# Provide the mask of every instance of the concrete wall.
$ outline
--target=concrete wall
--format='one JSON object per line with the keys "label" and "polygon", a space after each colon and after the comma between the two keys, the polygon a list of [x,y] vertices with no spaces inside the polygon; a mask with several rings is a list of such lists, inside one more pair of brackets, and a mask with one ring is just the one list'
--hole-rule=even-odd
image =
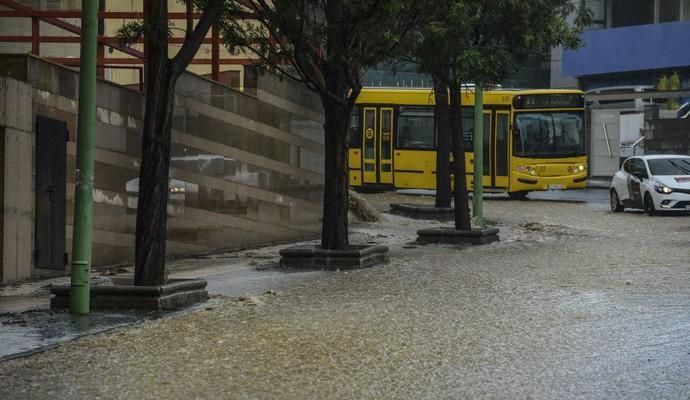
{"label": "concrete wall", "polygon": [[33,171],[32,167],[33,157],[34,134],[32,134],[33,125],[31,121],[32,113],[31,87],[21,82],[6,78],[0,78],[0,126],[3,132],[2,143],[2,178],[3,184],[2,205],[2,265],[1,282],[8,282],[32,277],[33,225]]}
{"label": "concrete wall", "polygon": [[690,119],[651,119],[646,121],[646,128],[643,133],[646,137],[644,144],[646,154],[673,154],[690,155]]}
{"label": "concrete wall", "polygon": [[[224,248],[238,248],[264,243],[312,237],[319,233],[323,184],[323,117],[319,99],[302,87],[267,75],[259,75],[254,82],[256,96],[247,95],[191,74],[185,74],[179,81],[175,103],[170,181],[179,190],[170,194],[168,230],[168,254],[173,255],[206,252]],[[67,148],[67,241],[66,252],[71,253],[72,222],[76,149],[76,125],[78,74],[72,70],[31,56],[0,55],[0,76],[4,76],[0,102],[4,113],[0,125],[5,130],[4,193],[3,283],[31,276],[34,193],[33,188],[35,120],[38,114],[66,122],[69,132]],[[141,93],[101,80],[97,87],[97,134],[93,260],[95,266],[133,260],[141,137],[144,113],[144,97]]]}

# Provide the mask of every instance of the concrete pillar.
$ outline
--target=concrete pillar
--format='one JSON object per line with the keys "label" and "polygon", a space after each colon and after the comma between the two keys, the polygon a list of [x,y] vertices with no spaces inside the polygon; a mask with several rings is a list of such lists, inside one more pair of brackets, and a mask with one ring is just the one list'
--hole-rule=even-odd
{"label": "concrete pillar", "polygon": [[0,129],[2,145],[0,150],[1,182],[0,187],[2,203],[2,234],[0,252],[2,262],[0,280],[4,283],[31,278],[33,274],[33,214],[34,200],[33,191],[34,149],[35,137],[33,130],[32,90],[30,86],[21,82],[7,78],[0,78]]}

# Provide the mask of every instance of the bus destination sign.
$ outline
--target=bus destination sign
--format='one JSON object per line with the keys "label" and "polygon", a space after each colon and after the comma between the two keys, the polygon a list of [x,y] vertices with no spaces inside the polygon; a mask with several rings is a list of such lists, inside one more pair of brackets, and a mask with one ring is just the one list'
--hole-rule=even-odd
{"label": "bus destination sign", "polygon": [[580,108],[584,106],[584,97],[580,94],[537,94],[533,95],[524,95],[516,96],[514,100],[514,107],[518,109],[536,109],[559,108]]}

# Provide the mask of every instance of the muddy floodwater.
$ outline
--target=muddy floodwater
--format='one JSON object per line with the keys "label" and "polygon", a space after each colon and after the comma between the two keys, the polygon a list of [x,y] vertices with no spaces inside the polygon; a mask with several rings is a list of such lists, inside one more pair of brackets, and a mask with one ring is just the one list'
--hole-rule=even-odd
{"label": "muddy floodwater", "polygon": [[[611,213],[605,204],[585,204],[497,200],[485,202],[485,217],[500,230],[501,241],[486,246],[464,247],[413,244],[416,229],[441,225],[432,221],[419,221],[387,215],[384,223],[353,225],[353,241],[382,243],[391,246],[391,263],[362,271],[330,273],[282,287],[274,292],[245,297],[220,297],[206,307],[173,318],[151,321],[70,342],[41,354],[0,363],[0,399],[149,399],[575,399],[690,399],[690,216],[649,217],[639,212]],[[389,202],[429,202],[429,198],[383,194],[367,196],[378,207],[384,210]]]}

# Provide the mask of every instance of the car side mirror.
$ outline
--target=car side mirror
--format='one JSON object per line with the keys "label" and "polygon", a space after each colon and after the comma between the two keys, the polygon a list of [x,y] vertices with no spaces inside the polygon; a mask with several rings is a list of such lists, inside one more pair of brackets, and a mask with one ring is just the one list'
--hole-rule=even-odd
{"label": "car side mirror", "polygon": [[648,178],[646,171],[645,171],[641,169],[634,169],[632,172],[632,174],[641,180]]}

